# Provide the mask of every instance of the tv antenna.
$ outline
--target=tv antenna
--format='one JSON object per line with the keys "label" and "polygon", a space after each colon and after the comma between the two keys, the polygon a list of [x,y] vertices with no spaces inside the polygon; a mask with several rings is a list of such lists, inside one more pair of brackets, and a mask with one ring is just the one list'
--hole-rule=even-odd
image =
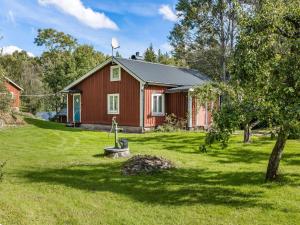
{"label": "tv antenna", "polygon": [[111,41],[112,53],[112,58],[114,55],[114,49],[116,49],[120,48],[119,43],[117,39],[113,37]]}

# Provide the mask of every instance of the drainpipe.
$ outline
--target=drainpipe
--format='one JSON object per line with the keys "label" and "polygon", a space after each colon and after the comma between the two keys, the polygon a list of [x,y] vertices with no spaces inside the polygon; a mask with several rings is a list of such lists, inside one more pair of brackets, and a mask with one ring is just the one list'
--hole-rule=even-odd
{"label": "drainpipe", "polygon": [[208,108],[207,110],[208,106],[207,101],[205,104],[205,129],[209,128],[208,127]]}
{"label": "drainpipe", "polygon": [[188,92],[188,129],[191,130],[192,128],[192,97],[190,93],[190,89]]}
{"label": "drainpipe", "polygon": [[142,126],[142,132],[144,132],[145,124],[144,118],[145,110],[145,93],[144,95],[145,90],[144,92],[146,85],[147,87],[147,83],[144,84],[140,83],[140,96],[141,106],[140,111],[141,109],[141,116],[140,114],[142,122],[140,125]]}

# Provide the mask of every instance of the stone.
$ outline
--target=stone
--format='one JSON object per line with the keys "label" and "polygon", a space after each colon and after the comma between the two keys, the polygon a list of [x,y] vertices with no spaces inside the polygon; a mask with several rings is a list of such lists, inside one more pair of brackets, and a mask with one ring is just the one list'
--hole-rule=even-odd
{"label": "stone", "polygon": [[173,163],[171,161],[166,159],[162,157],[147,155],[136,155],[125,162],[122,168],[122,174],[125,175],[129,175],[148,174],[164,170],[167,170],[175,167]]}
{"label": "stone", "polygon": [[108,157],[113,158],[117,158],[130,157],[130,153],[129,148],[121,149],[122,148],[108,147],[104,149],[105,156]]}

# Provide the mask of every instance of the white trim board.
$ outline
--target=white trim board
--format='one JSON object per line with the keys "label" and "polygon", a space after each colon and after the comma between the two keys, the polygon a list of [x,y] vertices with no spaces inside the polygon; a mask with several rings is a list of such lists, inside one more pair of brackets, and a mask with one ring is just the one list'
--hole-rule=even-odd
{"label": "white trim board", "polygon": [[140,127],[144,128],[143,127],[144,123],[144,100],[145,102],[144,97],[144,84],[140,82],[140,93],[139,91],[140,95]]}
{"label": "white trim board", "polygon": [[109,58],[104,62],[88,72],[84,75],[78,79],[73,82],[62,90],[62,92],[66,92],[67,91],[71,88],[78,84],[93,74],[97,71],[101,69],[108,64],[112,62],[116,63],[117,64],[123,69],[137,80],[143,83],[143,84],[147,83],[139,78],[139,77],[129,70],[116,59],[114,58]]}
{"label": "white trim board", "polygon": [[87,73],[78,79],[73,82],[69,85],[62,90],[65,91],[66,91],[78,84],[82,81],[84,80],[97,71],[105,66],[113,60],[110,58],[104,62],[93,69],[91,70]]}
{"label": "white trim board", "polygon": [[[114,93],[110,94],[107,94],[107,114],[110,115],[119,115],[120,111],[120,94],[118,93]],[[113,97],[113,106],[114,104],[114,97],[117,97],[118,101],[117,104],[118,102],[117,107],[117,111],[110,111],[110,97]]]}
{"label": "white trim board", "polygon": [[[116,81],[121,81],[121,69],[120,65],[113,65],[115,66],[110,66],[110,80],[111,82]],[[114,78],[113,75],[113,70],[117,68],[118,70],[118,78]]]}

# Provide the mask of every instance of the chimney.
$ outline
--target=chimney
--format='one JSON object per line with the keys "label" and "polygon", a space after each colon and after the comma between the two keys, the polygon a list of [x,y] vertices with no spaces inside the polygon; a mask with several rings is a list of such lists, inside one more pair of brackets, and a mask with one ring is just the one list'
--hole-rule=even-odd
{"label": "chimney", "polygon": [[144,57],[140,56],[140,52],[136,52],[134,56],[133,54],[131,57],[131,59],[136,60],[143,60],[143,58]]}

